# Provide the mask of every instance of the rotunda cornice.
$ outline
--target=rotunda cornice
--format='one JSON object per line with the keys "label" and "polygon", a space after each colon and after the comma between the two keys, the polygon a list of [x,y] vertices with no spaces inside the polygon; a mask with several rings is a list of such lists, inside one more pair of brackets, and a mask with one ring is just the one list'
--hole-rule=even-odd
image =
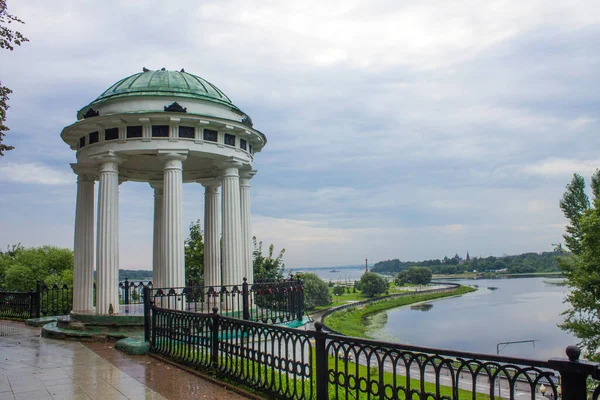
{"label": "rotunda cornice", "polygon": [[78,140],[84,135],[92,131],[116,127],[121,128],[131,125],[147,125],[165,123],[177,123],[183,125],[197,126],[210,129],[214,129],[225,132],[231,132],[243,137],[253,145],[254,152],[259,152],[267,141],[266,136],[258,130],[245,126],[238,121],[213,117],[209,115],[197,114],[171,115],[163,113],[151,112],[133,112],[131,113],[125,113],[100,116],[90,119],[85,119],[74,123],[64,128],[61,134],[61,138],[75,151],[78,147]]}

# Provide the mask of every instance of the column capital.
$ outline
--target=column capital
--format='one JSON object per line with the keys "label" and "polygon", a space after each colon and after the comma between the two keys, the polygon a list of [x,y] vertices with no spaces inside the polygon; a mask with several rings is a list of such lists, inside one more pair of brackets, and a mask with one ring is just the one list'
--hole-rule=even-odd
{"label": "column capital", "polygon": [[243,186],[249,186],[249,181],[256,175],[257,171],[255,170],[240,170],[239,175],[240,173],[240,185]]}
{"label": "column capital", "polygon": [[239,170],[245,165],[240,161],[236,159],[232,158],[223,162],[219,165],[222,167],[222,177],[229,177],[238,176],[239,178]]}
{"label": "column capital", "polygon": [[166,161],[169,160],[176,160],[183,161],[187,158],[188,154],[188,150],[182,149],[179,149],[175,150],[158,150],[157,155],[158,153],[159,159]]}
{"label": "column capital", "polygon": [[92,155],[91,157],[98,163],[100,172],[118,172],[118,165],[122,164],[125,161],[126,157],[121,156],[112,150],[107,151],[98,153]]}
{"label": "column capital", "polygon": [[164,161],[164,170],[174,169],[181,170],[183,167],[181,163],[187,159],[188,154],[187,150],[163,151],[158,150],[158,155],[160,160]]}
{"label": "column capital", "polygon": [[96,165],[92,164],[71,163],[70,165],[74,173],[79,175],[80,174],[94,173],[97,170]]}
{"label": "column capital", "polygon": [[158,181],[150,181],[148,182],[151,188],[155,190],[155,192],[158,190],[162,190],[164,187],[164,181],[162,180]]}
{"label": "column capital", "polygon": [[93,182],[98,169],[94,166],[75,163],[70,163],[71,166],[75,174],[78,175],[78,182]]}
{"label": "column capital", "polygon": [[231,157],[226,160],[225,160],[220,163],[220,167],[224,169],[231,168],[241,169],[244,165],[242,161],[232,157]]}
{"label": "column capital", "polygon": [[223,181],[219,178],[207,178],[205,179],[201,179],[197,181],[199,183],[204,187],[207,189],[210,188],[217,188],[221,186]]}

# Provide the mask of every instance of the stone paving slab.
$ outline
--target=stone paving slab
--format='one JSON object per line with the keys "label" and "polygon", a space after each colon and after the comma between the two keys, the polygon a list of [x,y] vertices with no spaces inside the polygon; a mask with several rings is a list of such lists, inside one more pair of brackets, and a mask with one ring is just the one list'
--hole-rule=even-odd
{"label": "stone paving slab", "polygon": [[0,400],[38,399],[83,400],[103,399],[138,400],[190,399],[194,398],[211,399],[241,399],[245,398],[222,387],[208,382],[177,368],[145,356],[127,356],[114,349],[111,343],[88,343],[87,346],[79,342],[54,340],[40,337],[40,329],[29,327],[21,322],[0,320]]}

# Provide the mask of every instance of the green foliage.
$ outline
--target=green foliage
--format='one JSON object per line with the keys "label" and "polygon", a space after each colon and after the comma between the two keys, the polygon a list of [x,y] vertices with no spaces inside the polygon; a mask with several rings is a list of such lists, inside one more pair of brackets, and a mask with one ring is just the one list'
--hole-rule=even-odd
{"label": "green foliage", "polygon": [[360,283],[360,288],[361,292],[364,296],[371,297],[376,296],[374,295],[385,293],[387,289],[387,282],[380,276],[375,273],[371,272],[366,272],[361,276]]}
{"label": "green foliage", "polygon": [[[23,43],[29,41],[29,40],[19,32],[8,28],[6,25],[13,23],[19,23],[23,24],[24,22],[15,16],[8,13],[6,0],[0,0],[0,48],[12,51],[14,50],[14,46],[19,46]],[[3,156],[5,151],[13,150],[15,147],[2,144],[5,135],[9,128],[4,124],[6,120],[6,112],[9,107],[8,104],[9,96],[12,92],[12,90],[2,85],[0,80],[0,156]]]}
{"label": "green foliage", "polygon": [[339,296],[343,294],[344,294],[345,290],[343,286],[337,285],[339,286],[335,286],[332,291],[334,295]]}
{"label": "green foliage", "polygon": [[469,261],[465,261],[461,264],[457,256],[450,258],[446,257],[442,260],[428,260],[415,262],[411,261],[405,262],[397,260],[389,260],[376,263],[372,269],[373,272],[382,273],[396,273],[404,271],[415,266],[429,268],[433,274],[460,274],[475,270],[479,272],[496,271],[506,269],[506,273],[556,272],[560,270],[556,257],[560,255],[560,252],[552,251],[554,252],[532,253],[525,253],[518,255],[499,257],[473,258]]}
{"label": "green foliage", "polygon": [[582,234],[580,224],[583,213],[590,208],[590,203],[588,197],[585,192],[585,180],[581,175],[575,174],[572,180],[567,186],[559,205],[565,216],[570,222],[566,228],[566,232],[563,236],[566,247],[573,253],[578,255],[581,251]]}
{"label": "green foliage", "polygon": [[420,285],[427,285],[431,281],[432,277],[432,273],[430,269],[426,267],[412,267],[407,270],[401,272],[397,275],[396,279],[396,283],[401,286],[407,283],[410,283]]}
{"label": "green foliage", "polygon": [[257,239],[254,235],[253,240],[254,247],[253,256],[253,266],[254,278],[255,280],[262,279],[282,279],[285,265],[282,259],[286,249],[282,249],[279,253],[277,257],[274,257],[274,246],[272,243],[269,247],[269,251],[267,257],[262,254],[263,241],[257,242]]}
{"label": "green foliage", "polygon": [[152,271],[146,270],[131,270],[119,269],[119,280],[124,280],[126,277],[130,281],[144,281],[152,278]]}
{"label": "green foliage", "polygon": [[579,193],[580,186],[573,190],[573,183],[579,181],[576,176],[568,187],[563,199],[568,199],[571,203],[563,205],[561,201],[561,208],[570,221],[565,238],[565,243],[571,252],[559,257],[559,262],[567,280],[570,291],[566,299],[570,306],[565,313],[565,321],[559,326],[563,329],[569,331],[581,340],[580,344],[583,348],[585,356],[588,360],[600,361],[600,200],[597,196],[598,192],[598,170],[592,178],[592,188],[594,195],[593,206],[583,209],[586,204],[583,198],[572,195]]}
{"label": "green foliage", "polygon": [[192,281],[200,283],[203,279],[204,273],[204,267],[203,263],[204,259],[204,248],[202,231],[200,228],[200,220],[190,223],[189,231],[189,235],[185,242],[185,266],[186,282]]}
{"label": "green foliage", "polygon": [[330,304],[332,300],[328,285],[319,277],[313,273],[305,273],[300,276],[304,283],[304,293],[305,309],[310,310],[318,306],[322,306]]}
{"label": "green foliage", "polygon": [[0,252],[0,288],[10,291],[28,291],[35,288],[37,279],[49,285],[56,283],[72,286],[73,280],[73,253],[70,249],[66,249],[50,246],[26,248],[19,245],[10,247],[4,252]]}

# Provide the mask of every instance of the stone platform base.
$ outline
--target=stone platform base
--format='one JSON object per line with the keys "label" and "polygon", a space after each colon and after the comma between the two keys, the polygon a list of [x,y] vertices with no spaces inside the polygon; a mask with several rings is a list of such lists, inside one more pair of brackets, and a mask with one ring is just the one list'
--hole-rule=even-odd
{"label": "stone platform base", "polygon": [[27,326],[36,327],[41,327],[49,323],[53,322],[57,322],[57,321],[59,317],[55,316],[50,317],[32,318],[26,320],[25,323]]}
{"label": "stone platform base", "polygon": [[115,343],[115,348],[124,352],[130,355],[141,355],[146,354],[149,350],[149,343],[144,341],[143,338],[126,338],[120,340]]}
{"label": "stone platform base", "polygon": [[[66,340],[70,339],[88,341],[98,341],[102,342],[111,341],[117,341],[124,338],[143,338],[144,324],[143,316],[135,315],[119,315],[101,316],[93,314],[80,314],[72,312],[69,316],[54,317],[42,326],[42,336],[47,337]],[[35,320],[30,323],[40,323]]]}

